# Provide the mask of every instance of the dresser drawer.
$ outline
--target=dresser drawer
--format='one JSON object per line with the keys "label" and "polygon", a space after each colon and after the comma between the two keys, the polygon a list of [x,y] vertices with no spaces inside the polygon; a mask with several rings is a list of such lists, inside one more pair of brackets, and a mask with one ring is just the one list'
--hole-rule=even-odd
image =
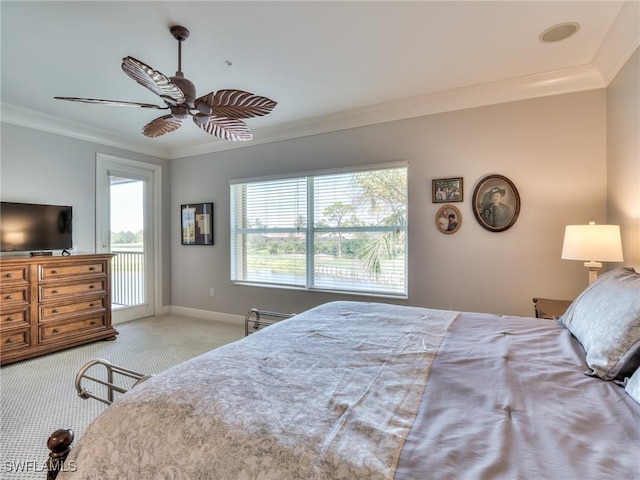
{"label": "dresser drawer", "polygon": [[56,285],[40,285],[40,301],[45,301],[49,300],[86,294],[87,295],[106,294],[106,278],[97,280],[79,283]]}
{"label": "dresser drawer", "polygon": [[85,314],[94,311],[100,312],[106,310],[106,296],[88,299],[81,301],[75,301],[57,305],[40,305],[40,314],[39,321],[44,322],[61,319],[59,318],[63,316],[78,314]]}
{"label": "dresser drawer", "polygon": [[9,307],[7,304],[29,304],[29,291],[28,286],[18,286],[12,287],[5,285],[0,292],[0,305]]}
{"label": "dresser drawer", "polygon": [[0,348],[3,353],[10,350],[16,349],[30,345],[30,332],[29,328],[24,329],[5,331],[4,330],[0,336]]}
{"label": "dresser drawer", "polygon": [[15,311],[11,312],[4,312],[0,313],[0,328],[4,329],[13,327],[18,326],[29,327],[29,314],[28,310],[24,309],[24,310]]}
{"label": "dresser drawer", "polygon": [[40,270],[40,276],[41,280],[46,280],[67,278],[71,277],[101,274],[105,274],[106,270],[106,266],[104,262],[86,262],[88,263],[69,265],[56,265],[42,264]]}
{"label": "dresser drawer", "polygon": [[87,333],[94,329],[104,329],[106,322],[105,315],[97,315],[89,318],[85,318],[75,321],[65,323],[61,323],[53,325],[40,325],[40,342],[43,343],[64,339],[68,336],[77,333]]}
{"label": "dresser drawer", "polygon": [[28,266],[24,265],[17,265],[15,266],[7,266],[0,269],[0,282],[4,283],[12,281],[28,281]]}

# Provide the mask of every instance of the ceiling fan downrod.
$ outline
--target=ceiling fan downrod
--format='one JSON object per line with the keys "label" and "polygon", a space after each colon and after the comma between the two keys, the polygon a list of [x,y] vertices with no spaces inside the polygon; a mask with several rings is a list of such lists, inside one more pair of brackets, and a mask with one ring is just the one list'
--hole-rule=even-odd
{"label": "ceiling fan downrod", "polygon": [[196,97],[195,85],[185,77],[182,71],[182,42],[188,38],[190,33],[188,29],[182,26],[170,26],[170,32],[178,42],[178,69],[174,77],[169,77],[183,92],[185,97],[185,101],[183,105],[172,107],[172,113],[181,118],[186,118],[189,113],[189,109],[194,108],[193,103]]}
{"label": "ceiling fan downrod", "polygon": [[182,42],[189,37],[190,33],[188,29],[184,27],[180,26],[170,26],[170,32],[173,36],[178,42],[178,71],[176,72],[176,76],[184,77],[181,66],[182,62],[182,48],[181,50]]}

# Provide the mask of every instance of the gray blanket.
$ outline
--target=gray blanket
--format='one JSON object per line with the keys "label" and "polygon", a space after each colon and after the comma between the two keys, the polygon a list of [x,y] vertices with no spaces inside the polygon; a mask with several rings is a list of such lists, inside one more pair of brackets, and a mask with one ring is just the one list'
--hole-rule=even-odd
{"label": "gray blanket", "polygon": [[617,384],[584,374],[588,370],[583,349],[570,332],[551,320],[462,313],[453,325],[435,360],[422,403],[412,431],[404,447],[395,480],[436,479],[454,479],[465,480],[562,479],[573,480],[640,479],[640,406]]}

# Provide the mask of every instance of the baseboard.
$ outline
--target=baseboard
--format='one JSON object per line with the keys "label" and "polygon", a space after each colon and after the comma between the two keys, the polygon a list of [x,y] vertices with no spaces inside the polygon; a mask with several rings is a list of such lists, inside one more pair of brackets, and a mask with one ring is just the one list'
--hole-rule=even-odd
{"label": "baseboard", "polygon": [[198,318],[244,326],[244,322],[245,316],[224,313],[177,306],[169,306],[162,309],[164,310],[168,309],[168,313],[193,317]]}

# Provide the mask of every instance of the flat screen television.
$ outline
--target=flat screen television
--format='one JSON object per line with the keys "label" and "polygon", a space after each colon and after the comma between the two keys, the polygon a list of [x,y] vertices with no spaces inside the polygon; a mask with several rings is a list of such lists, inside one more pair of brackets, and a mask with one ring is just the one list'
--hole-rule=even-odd
{"label": "flat screen television", "polygon": [[19,252],[67,250],[72,248],[72,206],[66,206],[5,202],[0,202],[0,251],[5,252]]}

